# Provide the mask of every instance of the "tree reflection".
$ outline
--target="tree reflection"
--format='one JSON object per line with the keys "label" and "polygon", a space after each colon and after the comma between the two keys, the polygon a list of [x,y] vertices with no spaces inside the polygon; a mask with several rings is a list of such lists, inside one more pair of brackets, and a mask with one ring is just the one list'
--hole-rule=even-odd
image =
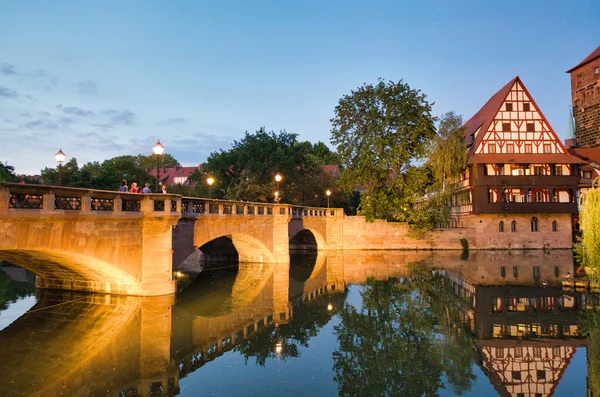
{"label": "tree reflection", "polygon": [[[32,273],[25,271],[24,274],[27,280],[28,281],[14,281],[3,269],[6,262],[0,261],[0,310],[6,309],[8,304],[24,297],[32,295],[35,291],[35,277]],[[13,267],[13,269],[18,269],[20,268]]]}
{"label": "tree reflection", "polygon": [[[289,323],[267,328],[259,329],[255,335],[236,346],[235,350],[243,354],[247,362],[250,357],[255,357],[257,365],[265,366],[267,358],[285,360],[289,357],[300,357],[300,347],[308,348],[310,339],[316,336],[322,327],[326,325],[335,313],[335,310],[328,310],[328,303],[336,307],[341,307],[345,299],[346,294],[339,293],[329,295],[322,295],[296,309]],[[277,348],[279,343],[280,349]]]}
{"label": "tree reflection", "polygon": [[600,395],[600,313],[597,309],[600,305],[600,303],[597,296],[586,296],[586,300],[591,310],[586,310],[581,313],[580,322],[582,335],[589,339],[590,343],[587,349],[588,371],[588,386],[594,395]]}
{"label": "tree reflection", "polygon": [[475,379],[472,369],[471,356],[474,347],[473,338],[462,328],[461,315],[467,308],[467,303],[453,293],[451,283],[443,275],[429,271],[421,262],[410,266],[414,276],[407,279],[379,281],[369,280],[361,293],[362,299],[362,308],[358,309],[347,303],[340,312],[342,323],[334,328],[340,345],[333,355],[335,376],[341,396],[373,396],[377,395],[436,396],[438,389],[445,386],[442,376],[446,375],[447,384],[457,395],[470,389]]}

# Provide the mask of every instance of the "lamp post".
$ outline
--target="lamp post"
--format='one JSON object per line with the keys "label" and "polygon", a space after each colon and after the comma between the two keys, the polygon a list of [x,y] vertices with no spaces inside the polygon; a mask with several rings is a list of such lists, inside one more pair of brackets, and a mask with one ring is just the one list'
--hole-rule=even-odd
{"label": "lamp post", "polygon": [[279,201],[279,191],[275,191],[274,194],[275,198],[274,201],[275,203],[279,203],[280,199]]}
{"label": "lamp post", "polygon": [[56,160],[58,163],[58,185],[60,186],[62,183],[62,164],[66,158],[66,154],[61,150],[63,149],[59,149],[59,150],[55,155]]}
{"label": "lamp post", "polygon": [[215,181],[216,180],[212,177],[208,177],[206,181],[209,186],[209,198],[212,198],[212,186]]}
{"label": "lamp post", "polygon": [[156,192],[161,192],[160,185],[159,173],[160,171],[160,158],[163,153],[165,148],[164,147],[160,142],[160,140],[158,140],[156,144],[152,147],[152,149],[157,158],[157,163],[156,184]]}
{"label": "lamp post", "polygon": [[277,191],[279,191],[279,184],[282,179],[282,177],[278,172],[275,176],[275,180],[277,184]]}
{"label": "lamp post", "polygon": [[331,190],[327,189],[325,193],[326,193],[327,199],[327,208],[329,208],[329,207],[330,201],[329,203],[331,192],[332,194]]}

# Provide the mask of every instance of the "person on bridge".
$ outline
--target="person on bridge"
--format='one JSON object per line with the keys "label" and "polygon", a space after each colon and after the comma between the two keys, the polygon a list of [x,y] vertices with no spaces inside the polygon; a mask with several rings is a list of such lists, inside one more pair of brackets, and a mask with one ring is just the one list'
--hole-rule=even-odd
{"label": "person on bridge", "polygon": [[122,180],[121,184],[118,190],[120,192],[128,192],[127,180],[123,179],[125,180]]}
{"label": "person on bridge", "polygon": [[137,183],[133,182],[131,186],[130,191],[132,193],[138,193],[138,190]]}
{"label": "person on bridge", "polygon": [[162,193],[165,194],[167,193],[166,185],[163,184],[161,190],[162,188]]}
{"label": "person on bridge", "polygon": [[142,193],[146,194],[151,193],[152,193],[151,189],[150,188],[150,184],[148,183],[146,183],[144,188],[142,189]]}

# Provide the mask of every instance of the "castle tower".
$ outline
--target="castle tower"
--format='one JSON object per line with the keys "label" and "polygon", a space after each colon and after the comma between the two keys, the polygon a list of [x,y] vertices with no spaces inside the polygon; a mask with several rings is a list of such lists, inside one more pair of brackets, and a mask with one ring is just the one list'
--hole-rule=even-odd
{"label": "castle tower", "polygon": [[589,148],[600,147],[600,45],[580,63],[567,71],[571,76],[572,103],[576,129],[575,132],[576,143],[579,148]]}

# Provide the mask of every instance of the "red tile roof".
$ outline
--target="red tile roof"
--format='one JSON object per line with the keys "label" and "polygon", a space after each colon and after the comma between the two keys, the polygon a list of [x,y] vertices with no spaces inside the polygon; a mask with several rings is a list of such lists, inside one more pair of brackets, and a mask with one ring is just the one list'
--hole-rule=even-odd
{"label": "red tile roof", "polygon": [[599,46],[582,61],[578,64],[567,71],[566,73],[570,73],[576,69],[598,58],[600,58],[600,46]]}
{"label": "red tile roof", "polygon": [[[506,85],[491,97],[481,109],[464,124],[463,128],[465,128],[464,136],[466,141],[469,146],[469,157],[472,155],[477,145],[475,141],[475,134],[480,128],[485,132],[493,120],[514,84],[518,81],[520,81],[519,77],[517,76],[506,84]],[[484,134],[480,134],[478,142]]]}
{"label": "red tile roof", "polygon": [[[198,165],[200,166],[181,167],[161,168],[159,175],[161,184],[170,185],[174,185],[176,177],[185,177],[187,182],[187,178],[196,170],[202,171],[202,165]],[[156,177],[156,169],[152,169],[147,171],[152,177]]]}
{"label": "red tile roof", "polygon": [[571,154],[583,160],[589,164],[594,163],[596,167],[600,167],[600,148],[572,148],[568,150]]}

